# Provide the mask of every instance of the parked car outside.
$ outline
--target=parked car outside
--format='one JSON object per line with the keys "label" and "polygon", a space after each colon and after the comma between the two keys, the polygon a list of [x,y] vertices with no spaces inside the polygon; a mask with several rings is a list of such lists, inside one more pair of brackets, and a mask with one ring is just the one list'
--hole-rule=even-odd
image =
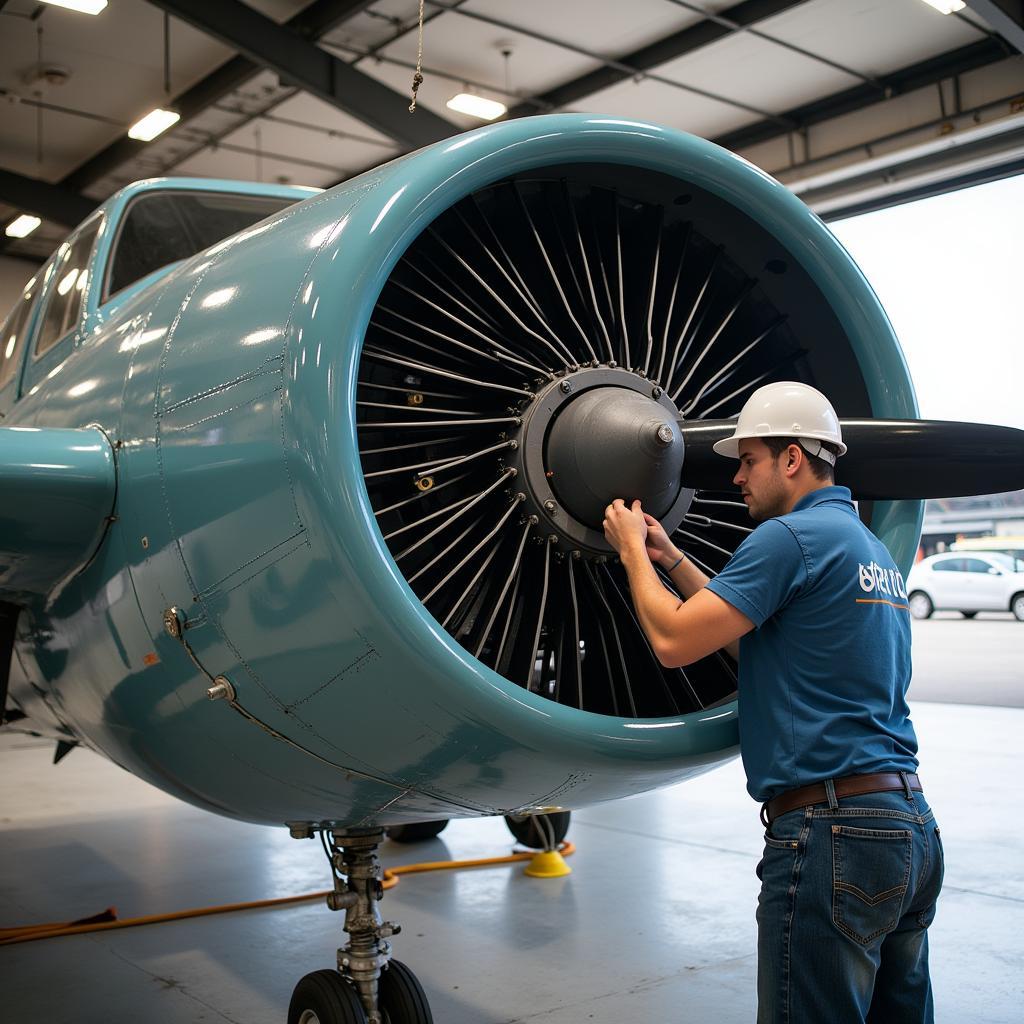
{"label": "parked car outside", "polygon": [[968,554],[949,552],[928,557],[914,565],[907,580],[908,604],[914,619],[927,619],[936,610],[955,610],[972,619],[979,611],[1011,611],[1019,621],[1024,621],[1024,571],[1019,560],[1000,552],[972,552]]}

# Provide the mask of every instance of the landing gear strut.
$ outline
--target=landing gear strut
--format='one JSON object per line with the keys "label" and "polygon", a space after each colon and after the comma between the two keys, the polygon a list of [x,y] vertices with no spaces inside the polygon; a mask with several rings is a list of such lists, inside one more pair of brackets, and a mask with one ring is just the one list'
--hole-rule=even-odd
{"label": "landing gear strut", "polygon": [[[377,849],[384,837],[383,829],[334,831],[321,828],[320,835],[331,864],[334,889],[326,899],[330,910],[345,910],[344,930],[350,939],[337,953],[337,971],[318,971],[304,977],[295,988],[289,1008],[288,1024],[434,1024],[423,989],[413,973],[403,963],[391,959],[391,947],[387,939],[401,931],[399,925],[383,920],[377,905],[384,895]],[[314,830],[308,826],[293,826],[291,830],[295,838],[312,837]]]}

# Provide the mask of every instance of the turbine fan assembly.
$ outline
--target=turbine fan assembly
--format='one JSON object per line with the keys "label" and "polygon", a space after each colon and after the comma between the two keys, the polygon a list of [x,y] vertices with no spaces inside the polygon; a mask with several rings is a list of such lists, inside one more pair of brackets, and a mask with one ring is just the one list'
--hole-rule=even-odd
{"label": "turbine fan assembly", "polygon": [[685,423],[735,415],[752,389],[773,379],[799,379],[826,390],[843,413],[871,415],[858,363],[826,300],[770,233],[720,198],[654,171],[590,164],[552,168],[506,179],[464,198],[433,222],[407,250],[382,291],[366,334],[357,389],[357,426],[364,478],[377,523],[402,574],[426,608],[466,650],[515,684],[572,708],[627,718],[676,716],[726,702],[736,691],[736,665],[719,653],[683,670],[660,667],[635,618],[624,572],[602,536],[601,511],[613,497],[640,498],[693,561],[714,576],[752,527],[736,491],[694,489],[682,485]]}

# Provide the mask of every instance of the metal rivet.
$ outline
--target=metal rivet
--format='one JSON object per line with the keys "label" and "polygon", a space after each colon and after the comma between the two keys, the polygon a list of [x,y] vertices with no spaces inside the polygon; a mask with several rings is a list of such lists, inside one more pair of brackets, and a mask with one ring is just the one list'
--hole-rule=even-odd
{"label": "metal rivet", "polygon": [[236,696],[234,688],[230,681],[225,677],[221,675],[216,677],[213,681],[214,685],[207,690],[207,697],[211,700],[227,699],[234,702]]}
{"label": "metal rivet", "polygon": [[663,393],[663,389],[659,386],[655,385],[652,389],[652,398],[656,399],[660,398]]}
{"label": "metal rivet", "polygon": [[560,382],[559,387],[560,391],[564,394],[569,394],[572,390],[572,383],[568,380],[564,380]]}
{"label": "metal rivet", "polygon": [[544,502],[544,507],[546,511],[553,514],[557,508],[556,504],[553,500],[549,499]]}

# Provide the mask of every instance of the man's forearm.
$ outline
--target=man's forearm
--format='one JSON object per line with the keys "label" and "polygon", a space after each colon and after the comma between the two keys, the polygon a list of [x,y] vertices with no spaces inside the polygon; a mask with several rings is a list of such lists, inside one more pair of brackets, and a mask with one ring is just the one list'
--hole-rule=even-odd
{"label": "man's forearm", "polygon": [[[656,648],[657,644],[671,636],[672,631],[679,628],[676,613],[679,603],[660,581],[645,550],[641,549],[622,552],[623,563],[630,581],[630,587],[640,624],[652,646]],[[685,601],[709,585],[710,577],[675,547],[658,559],[658,564],[668,572],[670,581]],[[739,661],[739,641],[735,640],[723,647],[735,660]],[[678,565],[668,571],[678,561]]]}
{"label": "man's forearm", "polygon": [[[709,577],[677,548],[673,548],[659,559],[659,565],[668,572],[671,581],[684,599],[691,597],[709,583]],[[676,566],[669,572],[671,566]]]}
{"label": "man's forearm", "polygon": [[658,576],[643,546],[624,548],[619,554],[628,578],[634,606],[642,628],[656,653],[668,642],[676,626],[675,612],[680,606],[679,599],[666,588]]}

